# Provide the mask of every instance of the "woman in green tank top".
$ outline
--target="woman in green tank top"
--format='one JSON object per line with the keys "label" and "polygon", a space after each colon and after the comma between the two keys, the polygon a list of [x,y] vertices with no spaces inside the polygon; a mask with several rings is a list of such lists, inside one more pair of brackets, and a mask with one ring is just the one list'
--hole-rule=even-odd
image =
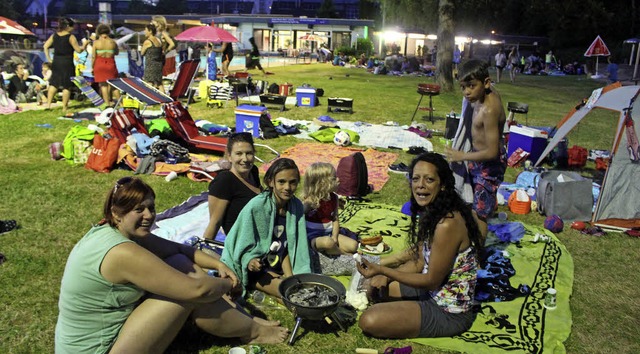
{"label": "woman in green tank top", "polygon": [[[238,278],[224,263],[194,248],[155,236],[150,230],[155,218],[155,192],[139,178],[126,177],[121,179],[109,190],[104,207],[104,219],[87,233],[74,247],[68,259],[62,280],[59,302],[59,314],[55,336],[55,353],[163,352],[189,318],[202,330],[219,337],[236,337],[245,343],[277,343],[285,341],[288,330],[277,323],[248,316],[238,310],[227,294],[238,291]],[[211,277],[203,269],[218,270],[219,277]]]}

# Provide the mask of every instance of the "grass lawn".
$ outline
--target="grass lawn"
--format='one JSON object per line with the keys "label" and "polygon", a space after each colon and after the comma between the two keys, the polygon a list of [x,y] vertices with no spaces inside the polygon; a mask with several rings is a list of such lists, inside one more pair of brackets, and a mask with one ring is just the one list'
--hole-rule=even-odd
{"label": "grass lawn", "polygon": [[[47,149],[50,143],[62,140],[75,122],[57,119],[62,110],[32,111],[0,117],[0,219],[17,219],[22,226],[19,230],[0,236],[0,250],[7,258],[0,271],[0,353],[53,353],[59,285],[67,257],[73,246],[100,217],[105,195],[117,179],[133,172],[117,170],[109,174],[100,174],[50,158]],[[572,332],[565,344],[568,353],[640,353],[640,311],[637,285],[640,277],[634,266],[640,264],[639,240],[622,234],[610,233],[604,237],[584,236],[566,227],[559,237],[572,254],[575,266],[574,292],[571,299],[573,318]],[[306,83],[326,91],[320,106],[312,108],[292,108],[284,112],[271,110],[271,116],[310,120],[326,113],[326,97],[349,97],[354,99],[354,114],[332,113],[334,119],[375,123],[393,121],[408,125],[419,98],[416,89],[418,83],[434,81],[430,78],[374,76],[361,69],[349,69],[322,64],[268,68],[276,75],[264,77],[253,72],[257,78],[279,83],[288,82],[296,86]],[[552,126],[583,98],[602,84],[582,77],[539,77],[519,76],[516,85],[505,82],[497,85],[505,106],[508,101],[529,103],[528,125]],[[310,332],[291,348],[285,344],[267,346],[269,353],[347,353],[358,347],[383,348],[412,345],[415,353],[436,353],[440,351],[405,341],[383,341],[364,337],[356,325],[338,338],[321,330]],[[570,145],[579,145],[591,149],[610,149],[617,116],[608,111],[591,113],[569,136]],[[208,184],[194,182],[182,177],[168,184],[162,177],[143,175],[143,179],[156,190],[158,211],[169,208],[206,189]],[[233,343],[219,341],[188,329],[181,333],[169,352],[226,353]],[[373,202],[401,205],[410,194],[404,176],[392,173],[389,181],[382,190],[369,196]],[[235,125],[234,104],[231,100],[225,108],[207,108],[204,101],[189,105],[193,118],[203,118],[219,124]],[[436,115],[442,117],[453,108],[459,113],[461,96],[458,90],[433,97]],[[271,309],[266,312],[292,329],[294,318],[287,310]],[[280,151],[297,143],[297,138],[281,137],[265,142]],[[522,217],[509,213],[509,219],[541,225],[544,219],[535,212]],[[444,119],[426,123],[428,127],[444,131]],[[506,180],[513,181],[519,170],[508,168]],[[408,163],[413,156],[401,151],[399,161]],[[443,146],[438,138],[433,138],[434,149],[442,152]],[[74,103],[72,110],[87,107],[91,103]],[[37,127],[44,123],[52,124],[52,128]]]}

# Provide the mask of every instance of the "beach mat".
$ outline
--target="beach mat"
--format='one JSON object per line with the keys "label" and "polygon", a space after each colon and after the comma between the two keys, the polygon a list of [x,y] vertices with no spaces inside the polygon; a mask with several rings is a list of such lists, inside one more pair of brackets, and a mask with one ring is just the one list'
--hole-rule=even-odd
{"label": "beach mat", "polygon": [[[287,149],[281,154],[281,157],[286,157],[295,161],[302,175],[310,165],[316,162],[329,162],[337,168],[340,158],[344,157],[359,151],[364,155],[367,164],[368,172],[368,182],[373,185],[375,191],[380,191],[389,178],[388,171],[388,166],[394,162],[398,157],[397,153],[382,152],[372,149],[363,150],[354,148],[342,147],[332,144],[327,144],[307,142],[303,142]],[[271,163],[261,165],[260,170],[266,172]]]}
{"label": "beach mat", "polygon": [[[572,291],[574,273],[572,258],[564,245],[550,232],[540,227],[524,224],[525,234],[518,244],[500,242],[494,234],[490,233],[487,240],[486,246],[502,249],[508,253],[516,274],[510,278],[511,285],[516,287],[520,284],[528,284],[531,289],[530,294],[510,301],[496,302],[482,302],[480,312],[470,330],[458,336],[441,338],[419,338],[410,340],[416,343],[451,351],[474,353],[566,353],[564,343],[570,334],[572,321],[569,301]],[[383,235],[383,240],[393,248],[392,254],[405,249],[410,220],[409,216],[401,213],[399,207],[386,205],[349,201],[339,215],[340,225],[357,232]],[[557,309],[549,310],[543,306],[546,289],[552,287],[557,290]],[[533,242],[537,232],[550,238],[548,242]],[[344,284],[348,284],[349,276],[338,277]]]}

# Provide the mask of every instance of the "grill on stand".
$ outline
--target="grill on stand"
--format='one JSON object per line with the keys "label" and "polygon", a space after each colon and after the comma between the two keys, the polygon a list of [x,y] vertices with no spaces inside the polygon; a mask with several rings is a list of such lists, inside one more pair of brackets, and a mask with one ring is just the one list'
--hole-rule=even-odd
{"label": "grill on stand", "polygon": [[328,318],[339,325],[342,330],[346,332],[346,329],[339,319],[335,315],[335,311],[344,300],[346,292],[345,287],[336,279],[320,274],[298,274],[285,279],[279,286],[279,291],[286,307],[292,312],[296,319],[295,325],[290,337],[288,344],[292,346],[296,338],[296,333],[300,326],[302,320],[325,320],[329,323]]}

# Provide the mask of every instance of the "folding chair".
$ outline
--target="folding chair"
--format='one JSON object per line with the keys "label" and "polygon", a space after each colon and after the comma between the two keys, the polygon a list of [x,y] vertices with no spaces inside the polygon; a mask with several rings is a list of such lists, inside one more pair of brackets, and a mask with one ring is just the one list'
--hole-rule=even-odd
{"label": "folding chair", "polygon": [[[225,151],[228,138],[226,137],[200,135],[199,130],[189,113],[178,100],[164,105],[166,119],[173,131],[189,146],[195,149],[223,152]],[[271,160],[281,156],[276,150],[266,145],[253,143],[255,147],[264,147],[276,155]],[[264,161],[256,156],[257,160],[264,163]]]}
{"label": "folding chair", "polygon": [[119,109],[114,111],[110,119],[111,129],[110,130],[121,143],[127,143],[127,137],[132,134],[133,129],[140,133],[150,136],[144,124],[132,109]]}
{"label": "folding chair", "polygon": [[178,101],[182,97],[187,97],[187,100],[185,104],[185,109],[188,108],[188,105],[192,98],[194,92],[190,88],[194,81],[196,75],[197,75],[200,63],[200,59],[193,59],[191,60],[186,60],[181,63],[179,67],[177,76],[173,86],[169,92],[169,95],[174,101]]}

